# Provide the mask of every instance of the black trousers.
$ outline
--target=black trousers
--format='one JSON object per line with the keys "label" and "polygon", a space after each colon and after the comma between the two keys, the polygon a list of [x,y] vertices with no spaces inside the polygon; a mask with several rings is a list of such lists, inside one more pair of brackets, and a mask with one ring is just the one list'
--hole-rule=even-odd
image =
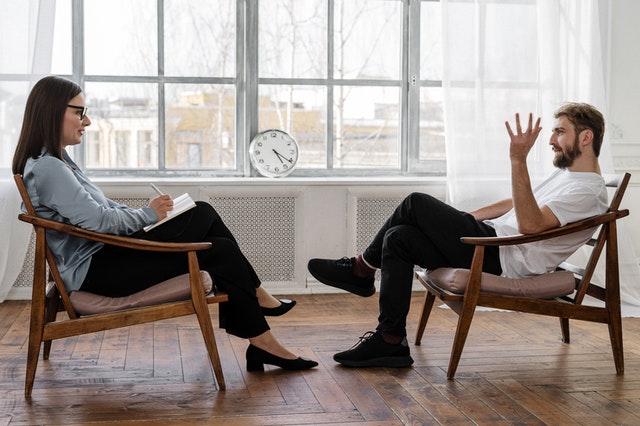
{"label": "black trousers", "polygon": [[[458,210],[427,194],[413,193],[406,197],[383,225],[363,254],[366,261],[381,270],[381,283],[379,300],[380,310],[377,329],[401,336],[406,335],[406,319],[410,306],[414,267],[416,265],[432,270],[441,267],[469,268],[473,256],[474,246],[461,243],[460,237],[496,237],[493,227],[475,219],[472,215]],[[502,272],[497,247],[488,247],[485,251],[483,270],[498,275]]]}
{"label": "black trousers", "polygon": [[[227,332],[242,338],[254,337],[268,330],[269,326],[258,303],[256,288],[260,286],[260,280],[252,266],[240,249],[234,237],[214,208],[210,204],[197,201],[196,207],[148,232],[140,231],[132,236],[148,240],[168,242],[212,242],[212,248],[197,252],[200,269],[208,271],[218,288],[228,294],[229,302],[220,306],[221,322]],[[134,250],[107,245],[93,255],[88,273],[82,285],[81,290],[112,297],[126,296],[149,287],[160,282],[188,272],[187,253],[164,253]]]}

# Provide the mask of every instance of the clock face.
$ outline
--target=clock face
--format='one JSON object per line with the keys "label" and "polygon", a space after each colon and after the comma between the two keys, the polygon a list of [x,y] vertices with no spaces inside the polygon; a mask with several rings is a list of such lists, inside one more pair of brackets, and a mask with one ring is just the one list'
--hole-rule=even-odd
{"label": "clock face", "polygon": [[290,135],[283,131],[275,129],[271,129],[259,133],[252,139],[249,149],[250,160],[255,168],[261,175],[269,177],[282,177],[288,175],[295,167],[298,161],[299,149],[297,142]]}

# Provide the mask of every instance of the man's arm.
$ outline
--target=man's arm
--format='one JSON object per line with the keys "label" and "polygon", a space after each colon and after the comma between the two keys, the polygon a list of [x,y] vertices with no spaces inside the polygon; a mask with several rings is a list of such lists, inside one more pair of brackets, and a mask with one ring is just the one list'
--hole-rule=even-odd
{"label": "man's arm", "polygon": [[510,210],[513,206],[512,199],[506,199],[501,201],[500,201],[475,210],[468,213],[474,216],[476,220],[480,221],[497,218],[497,217],[501,216]]}
{"label": "man's arm", "polygon": [[532,113],[529,115],[528,126],[524,132],[521,128],[519,114],[516,114],[516,133],[513,132],[508,122],[505,123],[510,139],[510,151],[513,207],[515,211],[518,224],[518,230],[523,234],[530,234],[539,232],[559,226],[560,222],[550,209],[546,206],[539,207],[533,194],[526,159],[541,130],[539,117],[533,127]]}

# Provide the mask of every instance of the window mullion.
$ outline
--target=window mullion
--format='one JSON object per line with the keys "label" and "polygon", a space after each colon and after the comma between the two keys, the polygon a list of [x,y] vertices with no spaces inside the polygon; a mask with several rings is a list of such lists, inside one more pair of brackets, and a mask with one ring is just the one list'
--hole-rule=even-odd
{"label": "window mullion", "polygon": [[157,7],[157,20],[158,32],[157,36],[158,50],[157,54],[158,56],[158,88],[158,140],[158,170],[163,172],[166,168],[165,153],[166,135],[165,126],[166,122],[165,95],[165,86],[164,75],[165,71],[164,26],[165,15],[164,14],[164,0],[158,0]]}
{"label": "window mullion", "polygon": [[334,146],[334,133],[333,135],[334,121],[333,109],[334,101],[334,91],[335,85],[333,84],[334,56],[334,35],[335,21],[334,6],[335,8],[334,0],[328,0],[327,23],[327,87],[326,91],[327,101],[327,109],[326,113],[327,117],[326,132],[326,164],[327,170],[333,170]]}
{"label": "window mullion", "polygon": [[[73,80],[77,82],[84,90],[85,72],[85,68],[84,47],[85,43],[84,34],[84,2],[81,0],[73,0],[72,5],[72,66]],[[74,160],[81,169],[85,169],[85,159],[86,151],[84,143],[74,147],[75,156]]]}
{"label": "window mullion", "polygon": [[407,172],[413,172],[418,162],[419,150],[420,128],[420,12],[420,1],[412,1],[408,7],[408,18],[406,22],[408,26],[407,37],[407,44],[404,50],[407,56],[407,72],[404,74],[407,97],[406,102],[402,106],[404,110],[402,115],[407,117],[406,128],[407,130],[404,142],[406,156],[407,160],[404,166],[403,170]]}
{"label": "window mullion", "polygon": [[257,115],[255,114],[248,114],[247,107],[248,103],[246,90],[247,78],[247,57],[248,23],[245,12],[248,8],[247,1],[243,0],[236,1],[236,71],[235,82],[236,104],[236,121],[235,125],[236,133],[236,166],[238,171],[243,175],[247,175],[251,172],[247,156],[248,144],[244,142],[248,140],[248,135],[252,134],[249,128],[248,117]]}
{"label": "window mullion", "polygon": [[[258,110],[259,60],[259,48],[258,35],[259,31],[258,0],[247,0],[246,15],[246,19],[245,23],[246,27],[246,41],[244,45],[246,50],[244,57],[245,61],[245,82],[246,122],[244,126],[247,133],[245,139],[237,142],[244,144],[243,148],[246,152],[251,138],[258,132]],[[245,170],[249,169],[248,161],[246,160],[247,156],[244,155]],[[251,174],[256,173],[251,169]]]}

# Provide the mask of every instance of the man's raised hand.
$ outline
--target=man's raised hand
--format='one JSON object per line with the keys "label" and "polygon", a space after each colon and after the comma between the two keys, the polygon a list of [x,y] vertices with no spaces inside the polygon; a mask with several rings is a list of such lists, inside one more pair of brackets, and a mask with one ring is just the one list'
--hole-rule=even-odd
{"label": "man's raised hand", "polygon": [[538,117],[535,123],[535,127],[533,124],[533,116],[530,112],[527,129],[523,131],[521,126],[519,113],[516,113],[516,132],[514,133],[508,121],[505,122],[506,127],[510,138],[510,157],[512,161],[526,161],[526,157],[533,146],[542,128],[540,126],[540,118]]}

